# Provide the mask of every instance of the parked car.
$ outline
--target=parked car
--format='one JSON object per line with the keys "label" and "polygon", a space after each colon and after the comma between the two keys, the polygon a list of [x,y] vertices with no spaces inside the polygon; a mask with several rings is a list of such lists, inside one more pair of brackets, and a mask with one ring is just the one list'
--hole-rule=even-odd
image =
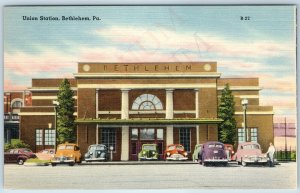
{"label": "parked car", "polygon": [[30,158],[36,158],[36,156],[30,149],[24,148],[18,148],[14,149],[11,149],[8,151],[4,153],[4,163],[16,163],[20,165],[23,165],[26,160]]}
{"label": "parked car", "polygon": [[158,148],[157,144],[144,144],[143,143],[142,148],[138,155],[138,159],[139,161],[144,160],[158,160],[159,156],[158,152]]}
{"label": "parked car", "polygon": [[80,149],[76,144],[70,143],[64,143],[66,144],[62,144],[58,145],[56,153],[52,159],[51,160],[51,164],[52,166],[56,166],[56,164],[68,164],[71,166],[72,166],[76,163],[81,163],[81,156]]}
{"label": "parked car", "polygon": [[245,166],[249,164],[265,164],[266,166],[268,159],[267,161],[267,157],[264,153],[263,155],[261,148],[259,144],[255,142],[243,142],[245,143],[240,143],[238,146],[238,148],[234,158],[238,163],[239,164],[243,164],[241,165]]}
{"label": "parked car", "polygon": [[164,156],[165,160],[187,160],[188,158],[188,153],[184,150],[184,146],[183,146],[180,144],[171,144],[169,145],[168,145],[166,150],[164,152]]}
{"label": "parked car", "polygon": [[199,161],[199,157],[201,154],[203,144],[196,144],[194,150],[192,157],[193,161],[194,162],[195,162]]}
{"label": "parked car", "polygon": [[94,144],[89,146],[88,151],[85,155],[84,157],[86,162],[97,161],[107,161],[109,159],[109,155],[108,148],[103,144]]}
{"label": "parked car", "polygon": [[53,149],[46,149],[42,150],[36,153],[37,158],[41,160],[50,160],[54,157],[55,153],[55,150]]}
{"label": "parked car", "polygon": [[211,141],[209,142],[205,142],[207,143],[203,144],[202,150],[200,158],[200,164],[202,164],[205,166],[207,166],[209,164],[222,164],[225,166],[228,164],[227,155],[226,153],[224,144],[220,142],[215,141]]}
{"label": "parked car", "polygon": [[233,145],[229,144],[224,144],[227,157],[228,161],[232,161],[234,156],[234,152],[235,154],[234,150]]}

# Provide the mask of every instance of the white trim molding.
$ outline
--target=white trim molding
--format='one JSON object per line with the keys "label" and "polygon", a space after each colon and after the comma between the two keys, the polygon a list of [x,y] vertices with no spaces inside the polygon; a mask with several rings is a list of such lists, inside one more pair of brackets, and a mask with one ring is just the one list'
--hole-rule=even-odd
{"label": "white trim molding", "polygon": [[176,89],[186,89],[205,88],[216,88],[216,83],[200,83],[196,84],[78,84],[78,88],[89,88],[108,89],[171,89],[169,88]]}
{"label": "white trim molding", "polygon": [[[57,99],[57,96],[32,96],[32,98],[31,96],[32,100],[53,100]],[[73,96],[72,98],[77,99],[77,96]]]}
{"label": "white trim molding", "polygon": [[[261,90],[262,88],[258,86],[230,86],[230,90],[234,91],[245,90]],[[226,87],[224,86],[218,86],[217,89],[219,91],[224,89]]]}
{"label": "white trim molding", "polygon": [[[254,115],[267,115],[274,114],[274,111],[246,111],[248,112],[245,114],[249,115],[247,114]],[[235,112],[235,115],[242,115],[245,113],[241,111],[242,112]]]}
{"label": "white trim molding", "polygon": [[[30,88],[26,89],[29,91],[58,91],[59,89],[59,87],[32,87]],[[77,91],[77,87],[71,87],[71,90],[76,91]]]}
{"label": "white trim molding", "polygon": [[[236,98],[238,98],[245,99],[243,98],[250,99],[258,99],[259,97],[259,95],[232,95]],[[218,98],[221,98],[221,95],[218,95]]]}
{"label": "white trim molding", "polygon": [[[23,116],[34,116],[32,115],[36,116],[40,116],[38,115],[43,116],[51,115],[54,116],[55,114],[55,112],[22,112],[18,113],[18,115]],[[73,115],[76,116],[77,116],[77,112],[74,112]]]}
{"label": "white trim molding", "polygon": [[236,97],[242,98],[245,99],[243,98],[248,99],[254,99],[259,98],[259,95],[233,95]]}
{"label": "white trim molding", "polygon": [[[155,110],[143,111],[134,111],[130,110],[129,113],[130,114],[134,115],[139,114],[165,114],[166,112],[165,110],[161,110],[153,111]],[[182,111],[176,110],[172,112],[175,114],[196,114],[196,111],[194,110],[186,110]],[[106,114],[104,115],[111,114],[121,114],[121,111],[98,111],[98,114],[102,114],[100,115]]]}

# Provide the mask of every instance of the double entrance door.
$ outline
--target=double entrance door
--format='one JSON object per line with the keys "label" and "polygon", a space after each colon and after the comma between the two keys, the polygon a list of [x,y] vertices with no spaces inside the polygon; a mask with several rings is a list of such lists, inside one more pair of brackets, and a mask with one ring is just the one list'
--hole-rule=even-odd
{"label": "double entrance door", "polygon": [[133,127],[131,128],[130,129],[130,138],[129,142],[130,144],[129,155],[129,159],[132,160],[138,160],[138,154],[141,150],[143,144],[157,144],[158,146],[158,152],[161,159],[163,156],[163,152],[165,148],[165,128],[159,127]]}

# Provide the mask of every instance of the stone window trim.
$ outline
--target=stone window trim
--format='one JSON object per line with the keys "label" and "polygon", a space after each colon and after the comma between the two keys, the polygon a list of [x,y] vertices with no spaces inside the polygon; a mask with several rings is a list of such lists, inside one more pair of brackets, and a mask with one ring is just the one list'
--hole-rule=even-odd
{"label": "stone window trim", "polygon": [[161,100],[156,96],[152,94],[142,94],[136,98],[132,104],[132,105],[131,109],[134,110],[151,111],[156,110],[163,110],[163,106]]}

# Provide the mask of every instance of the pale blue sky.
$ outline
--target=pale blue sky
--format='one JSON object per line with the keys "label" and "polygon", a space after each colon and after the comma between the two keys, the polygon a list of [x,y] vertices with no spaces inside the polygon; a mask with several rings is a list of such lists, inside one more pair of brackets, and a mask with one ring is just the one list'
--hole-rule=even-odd
{"label": "pale blue sky", "polygon": [[[295,50],[295,7],[291,6],[140,6],[64,7],[37,6],[35,7],[8,7],[4,9],[4,89],[9,90],[20,89],[31,86],[31,78],[44,78],[69,77],[76,72],[77,62],[94,61],[101,62],[186,61],[218,61],[218,71],[222,73],[222,77],[259,77],[262,88],[261,105],[274,105],[275,115],[295,117],[296,109]],[[24,21],[21,16],[52,16],[61,18],[61,16],[99,16],[102,21]],[[250,21],[240,20],[241,16],[250,16]]]}

